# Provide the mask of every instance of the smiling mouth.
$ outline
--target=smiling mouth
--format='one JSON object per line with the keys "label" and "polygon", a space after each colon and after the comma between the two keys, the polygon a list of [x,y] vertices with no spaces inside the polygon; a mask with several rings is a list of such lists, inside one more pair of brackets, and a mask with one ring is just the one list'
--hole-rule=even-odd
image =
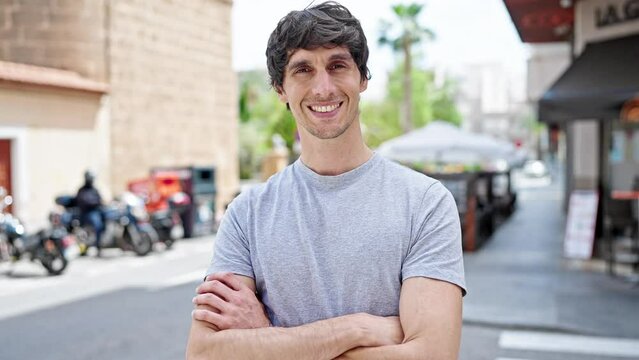
{"label": "smiling mouth", "polygon": [[320,106],[308,106],[308,108],[314,112],[321,113],[329,113],[336,110],[337,109],[343,104],[343,102],[339,102],[341,103],[336,104]]}

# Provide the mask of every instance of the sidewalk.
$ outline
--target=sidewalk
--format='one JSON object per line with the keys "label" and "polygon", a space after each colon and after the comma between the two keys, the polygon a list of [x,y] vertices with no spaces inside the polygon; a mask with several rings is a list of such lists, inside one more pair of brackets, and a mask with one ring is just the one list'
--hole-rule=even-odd
{"label": "sidewalk", "polygon": [[548,186],[518,190],[518,209],[508,221],[502,225],[485,245],[474,253],[465,253],[465,268],[468,293],[464,300],[464,323],[489,326],[565,332],[616,337],[639,338],[639,286],[608,276],[604,271],[587,269],[589,263],[570,261],[562,258],[565,217],[561,209],[561,184],[554,183]]}

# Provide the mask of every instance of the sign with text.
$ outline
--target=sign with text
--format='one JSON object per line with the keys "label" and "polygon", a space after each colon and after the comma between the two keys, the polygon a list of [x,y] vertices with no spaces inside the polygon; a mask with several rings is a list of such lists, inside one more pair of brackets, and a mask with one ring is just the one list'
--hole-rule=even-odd
{"label": "sign with text", "polygon": [[571,193],[570,199],[568,215],[565,233],[564,246],[564,256],[569,258],[582,259],[590,259],[592,256],[599,196],[596,190],[576,190]]}
{"label": "sign with text", "polygon": [[575,55],[579,55],[585,47],[587,43],[600,41],[617,38],[634,34],[639,33],[639,0],[583,0],[576,3],[575,8],[575,41],[574,45]]}

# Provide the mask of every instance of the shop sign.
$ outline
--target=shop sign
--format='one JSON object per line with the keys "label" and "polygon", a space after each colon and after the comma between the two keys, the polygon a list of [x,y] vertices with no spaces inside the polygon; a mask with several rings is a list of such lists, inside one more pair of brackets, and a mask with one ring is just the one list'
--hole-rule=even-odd
{"label": "shop sign", "polygon": [[635,124],[639,123],[639,97],[636,97],[627,101],[622,108],[620,118],[622,122],[627,123],[635,123]]}
{"label": "shop sign", "polygon": [[575,38],[575,55],[581,54],[587,43],[617,38],[633,34],[639,33],[639,0],[581,0],[575,4],[575,30],[574,34]]}
{"label": "shop sign", "polygon": [[639,19],[639,0],[627,0],[623,3],[619,4],[609,4],[595,8],[595,12],[596,26],[599,28],[617,24],[633,20]]}
{"label": "shop sign", "polygon": [[592,256],[597,214],[598,203],[599,199],[598,192],[594,190],[574,190],[570,197],[568,214],[564,242],[564,256],[568,258],[581,259],[590,259]]}

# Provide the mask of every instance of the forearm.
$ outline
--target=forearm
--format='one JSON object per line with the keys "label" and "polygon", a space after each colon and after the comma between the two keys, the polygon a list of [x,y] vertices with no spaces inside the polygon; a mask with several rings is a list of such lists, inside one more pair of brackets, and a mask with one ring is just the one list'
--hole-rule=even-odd
{"label": "forearm", "polygon": [[187,359],[278,359],[333,359],[345,352],[356,347],[365,345],[363,331],[353,324],[352,317],[357,315],[348,315],[320,321],[292,328],[282,328],[274,327],[255,329],[233,329],[216,332],[199,321],[194,321],[191,330],[187,351]]}
{"label": "forearm", "polygon": [[443,281],[415,276],[404,281],[400,298],[400,316],[404,339],[401,344],[397,345],[374,347],[362,347],[348,351],[337,358],[341,360],[374,359],[398,359],[457,360],[461,336],[462,320],[462,294],[459,287]]}
{"label": "forearm", "polygon": [[337,358],[335,360],[417,360],[456,360],[457,356],[456,352],[448,351],[446,347],[430,346],[422,339],[416,339],[402,344],[396,345],[373,347],[361,347],[354,349],[348,351]]}
{"label": "forearm", "polygon": [[348,351],[335,359],[336,360],[395,360],[430,359],[419,344],[413,342],[396,345],[373,347],[361,347],[354,349]]}

